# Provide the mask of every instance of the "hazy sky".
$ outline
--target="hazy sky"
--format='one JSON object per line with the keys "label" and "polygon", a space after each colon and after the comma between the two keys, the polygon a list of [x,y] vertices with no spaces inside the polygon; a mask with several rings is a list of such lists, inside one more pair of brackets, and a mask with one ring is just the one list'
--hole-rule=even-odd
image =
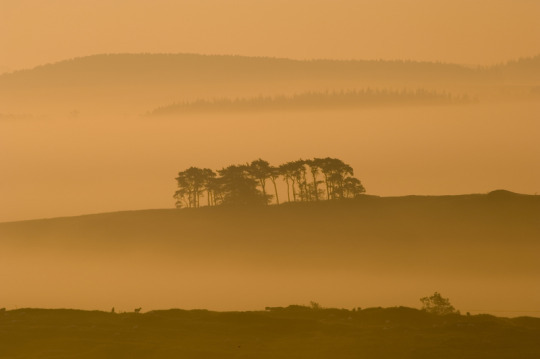
{"label": "hazy sky", "polygon": [[[211,122],[191,121],[189,130],[181,122],[138,123],[132,118],[84,118],[75,122],[65,114],[51,121],[0,121],[0,199],[0,221],[4,221],[131,209],[172,207],[176,172],[191,166],[215,168],[262,157],[275,164],[300,158],[335,156],[353,165],[370,194],[382,195],[483,193],[500,188],[531,194],[539,192],[538,106],[517,102],[510,105],[425,110],[366,112],[350,115],[332,114],[336,133],[326,130],[327,113],[317,120],[290,114],[282,119],[290,122],[287,132],[275,127],[273,117],[226,123],[218,130]],[[99,53],[179,52],[308,58],[426,60],[478,64],[488,64],[540,54],[540,0],[151,0],[0,0],[0,72]],[[22,107],[13,113],[40,113],[22,101]],[[213,147],[194,153],[191,149],[209,140]],[[308,136],[302,121],[319,122]],[[77,105],[66,103],[65,107],[75,109]],[[259,132],[260,126],[268,126],[265,132]],[[275,147],[276,137],[280,144],[278,152]],[[193,134],[184,139],[181,132]],[[11,111],[0,107],[0,114]],[[103,105],[96,99],[96,109]],[[338,124],[350,131],[340,131]]]}
{"label": "hazy sky", "polygon": [[215,54],[231,54],[301,58],[410,59],[480,64],[489,64],[537,54],[540,50],[540,1],[534,0],[262,0],[0,0],[0,72],[28,67],[69,58],[100,53],[139,52],[185,52]]}

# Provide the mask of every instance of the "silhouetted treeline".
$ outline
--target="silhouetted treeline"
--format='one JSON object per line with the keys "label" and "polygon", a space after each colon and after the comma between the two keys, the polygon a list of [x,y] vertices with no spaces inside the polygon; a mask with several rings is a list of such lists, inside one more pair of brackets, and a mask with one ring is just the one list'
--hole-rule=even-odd
{"label": "silhouetted treeline", "polygon": [[369,89],[357,90],[325,92],[307,92],[290,96],[264,96],[230,99],[226,98],[210,100],[201,99],[196,101],[176,103],[168,106],[160,107],[150,112],[150,115],[167,115],[181,113],[204,112],[252,111],[309,109],[356,108],[375,106],[410,105],[437,105],[464,104],[472,102],[468,95],[456,96],[449,93],[419,89],[414,91],[410,90]]}
{"label": "silhouetted treeline", "polygon": [[[207,168],[191,167],[179,173],[177,179],[178,189],[174,195],[177,208],[184,207],[195,208],[200,207],[201,197],[206,197],[206,205],[211,206],[224,204],[243,205],[254,205],[269,204],[274,198],[276,205],[280,203],[277,181],[281,179],[286,186],[287,201],[314,201],[353,198],[365,192],[365,188],[354,175],[352,167],[337,158],[315,158],[310,160],[300,160],[288,162],[277,166],[270,165],[267,161],[259,159],[243,165],[231,165],[216,172]],[[266,185],[271,182],[271,189]]]}
{"label": "silhouetted treeline", "polygon": [[523,84],[528,84],[538,83],[540,80],[540,55],[532,57],[527,57],[493,66],[484,68],[483,71],[492,77],[499,78],[506,80],[512,79],[514,81],[518,81]]}

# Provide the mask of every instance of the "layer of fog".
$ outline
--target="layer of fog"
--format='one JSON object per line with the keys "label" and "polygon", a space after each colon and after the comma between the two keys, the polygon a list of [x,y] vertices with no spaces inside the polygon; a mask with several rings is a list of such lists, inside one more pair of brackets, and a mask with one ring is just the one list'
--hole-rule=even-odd
{"label": "layer of fog", "polygon": [[538,144],[540,105],[518,102],[498,105],[471,105],[467,106],[361,110],[353,112],[289,113],[221,115],[206,115],[171,118],[126,117],[122,118],[87,118],[83,116],[64,118],[39,118],[4,120],[0,122],[0,147],[2,170],[0,181],[0,221],[8,221],[132,209],[165,208],[174,206],[175,177],[177,172],[191,166],[208,167],[215,170],[231,164],[245,163],[260,157],[276,165],[294,159],[331,156],[337,157],[350,164],[370,194],[382,195],[483,193],[500,188],[522,193],[534,194],[539,191],[540,175],[540,148]]}
{"label": "layer of fog", "polygon": [[209,267],[203,256],[198,257],[202,264],[183,262],[184,258],[143,254],[104,258],[93,254],[85,256],[62,253],[21,254],[15,255],[13,251],[2,252],[0,267],[2,275],[2,306],[9,308],[38,307],[45,308],[68,308],[110,310],[112,306],[121,311],[131,311],[139,306],[146,310],[176,308],[190,309],[197,308],[216,310],[261,310],[266,306],[285,306],[291,304],[305,304],[315,301],[329,307],[344,307],[401,306],[420,307],[419,298],[437,291],[450,298],[452,303],[463,312],[486,313],[502,316],[538,315],[540,295],[537,284],[537,276],[474,275],[441,273],[437,265],[426,265],[424,274],[412,273],[398,267],[384,268],[389,262],[365,271],[354,268],[342,268],[335,270],[318,270],[312,267],[301,270],[289,270],[277,267],[271,268],[243,267],[237,263],[222,261]]}
{"label": "layer of fog", "polygon": [[540,250],[539,200],[536,196],[502,195],[423,198],[383,198],[365,197],[356,201],[245,209],[205,208],[194,210],[152,210],[0,224],[0,268],[2,287],[1,305],[8,307],[63,307],[108,310],[113,306],[122,311],[142,306],[146,310],[175,307],[226,310],[247,310],[292,304],[306,304],[312,300],[331,307],[408,306],[419,307],[418,298],[438,291],[449,297],[461,312],[484,312],[506,316],[537,315],[540,292],[536,284],[540,271],[537,254]]}

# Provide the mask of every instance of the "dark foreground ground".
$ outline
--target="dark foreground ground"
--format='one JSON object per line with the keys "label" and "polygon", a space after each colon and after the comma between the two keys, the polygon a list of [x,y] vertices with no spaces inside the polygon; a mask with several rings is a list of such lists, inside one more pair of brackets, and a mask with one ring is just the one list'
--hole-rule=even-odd
{"label": "dark foreground ground", "polygon": [[22,309],[0,312],[0,358],[476,358],[540,358],[540,318],[523,317],[510,319],[483,315],[461,315],[435,316],[412,308],[371,308],[362,310],[314,309],[309,307],[291,306],[287,308],[253,312],[212,312],[204,310],[180,310],[176,309],[143,313],[111,313],[95,311],[68,310]]}

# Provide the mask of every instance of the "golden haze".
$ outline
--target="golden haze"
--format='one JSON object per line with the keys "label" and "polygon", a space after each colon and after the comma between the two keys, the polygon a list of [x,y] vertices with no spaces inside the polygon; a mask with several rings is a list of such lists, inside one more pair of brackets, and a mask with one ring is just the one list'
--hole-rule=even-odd
{"label": "golden haze", "polygon": [[[478,0],[344,1],[299,0],[201,1],[14,1],[0,0],[0,222],[128,210],[132,212],[0,224],[0,273],[5,306],[71,307],[127,310],[141,306],[147,309],[176,307],[244,310],[316,300],[328,306],[416,306],[420,297],[438,289],[455,299],[458,308],[516,315],[537,313],[538,196],[540,180],[540,74],[539,1]],[[334,204],[265,206],[258,212],[236,213],[225,208],[173,210],[176,173],[191,166],[217,169],[262,158],[276,165],[293,159],[334,156],[351,165],[371,196],[484,194],[461,197],[409,198],[363,197],[359,200]],[[215,103],[244,103],[253,108],[218,112]],[[177,111],[179,102],[190,106],[198,101],[210,104],[197,113]],[[484,193],[502,188],[525,195],[502,192],[502,198]],[[339,100],[351,94],[362,94],[354,105]],[[155,115],[158,109],[168,109],[163,117]],[[152,208],[169,208],[155,211],[134,211]]]}
{"label": "golden haze", "polygon": [[101,0],[87,1],[53,0],[47,2],[27,0],[2,0],[0,4],[0,70],[27,68],[72,57],[92,55],[98,53],[171,53],[184,52],[214,54],[234,54],[254,56],[270,56],[305,59],[318,58],[357,59],[402,59],[438,61],[486,65],[526,56],[536,55],[540,46],[540,25],[537,20],[540,2],[532,0],[410,0],[406,1],[384,0],[379,1],[361,0],[240,0],[232,2],[217,0],[194,1],[146,0],[114,1]]}

